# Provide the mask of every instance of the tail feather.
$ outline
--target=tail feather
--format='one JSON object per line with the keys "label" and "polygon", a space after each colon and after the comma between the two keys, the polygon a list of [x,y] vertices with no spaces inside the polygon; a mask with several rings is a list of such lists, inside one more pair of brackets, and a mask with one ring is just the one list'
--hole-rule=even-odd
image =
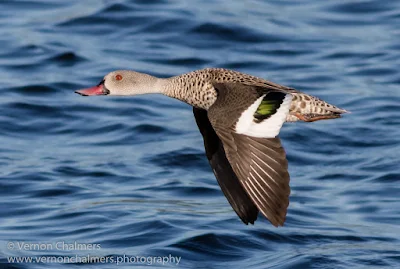
{"label": "tail feather", "polygon": [[314,121],[318,120],[327,119],[339,118],[344,113],[349,113],[348,111],[335,106],[328,103],[316,97],[302,93],[298,93],[296,94],[292,94],[293,96],[292,102],[290,107],[289,114],[285,120],[290,122],[299,120],[308,121]]}

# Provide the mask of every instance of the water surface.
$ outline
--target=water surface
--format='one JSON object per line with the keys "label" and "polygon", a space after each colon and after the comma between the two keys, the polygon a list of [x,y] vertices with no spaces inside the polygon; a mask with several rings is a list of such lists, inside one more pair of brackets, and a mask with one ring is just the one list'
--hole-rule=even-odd
{"label": "water surface", "polygon": [[[46,263],[6,264],[9,256],[58,257],[91,255],[104,257],[131,256],[181,256],[180,264],[152,264],[153,267],[216,268],[400,268],[400,175],[399,171],[400,131],[400,65],[400,1],[241,1],[94,1],[21,0],[0,3],[0,71],[1,91],[0,108],[0,259],[2,268],[61,268],[72,264]],[[231,208],[220,190],[204,155],[203,143],[188,105],[162,96],[150,95],[131,98],[111,97],[83,98],[72,91],[97,84],[106,73],[115,69],[131,69],[164,77],[180,74],[205,67],[225,67],[259,76],[312,94],[353,112],[339,120],[286,124],[280,133],[288,156],[292,190],[286,225],[276,229],[261,215],[254,226],[244,226]],[[22,250],[8,246],[10,241],[14,244],[25,242],[50,244],[54,249]],[[56,249],[57,242],[100,245],[96,250]],[[147,263],[119,264],[117,268],[147,267]],[[113,267],[117,264],[80,264],[75,266]]]}

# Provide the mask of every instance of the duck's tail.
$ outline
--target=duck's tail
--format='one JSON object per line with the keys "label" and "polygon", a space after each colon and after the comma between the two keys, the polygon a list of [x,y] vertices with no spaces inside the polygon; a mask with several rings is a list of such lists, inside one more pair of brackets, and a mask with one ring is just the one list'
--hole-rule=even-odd
{"label": "duck's tail", "polygon": [[340,118],[342,113],[350,113],[343,109],[339,108],[324,101],[316,97],[302,93],[292,93],[293,97],[289,111],[286,121],[291,122],[301,120],[307,122],[311,122],[320,120],[329,119]]}

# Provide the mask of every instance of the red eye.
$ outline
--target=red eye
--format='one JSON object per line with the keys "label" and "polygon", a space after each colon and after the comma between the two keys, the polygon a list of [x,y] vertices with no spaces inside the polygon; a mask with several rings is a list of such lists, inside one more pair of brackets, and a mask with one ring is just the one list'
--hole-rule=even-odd
{"label": "red eye", "polygon": [[122,80],[123,76],[122,78],[122,75],[118,74],[115,76],[115,79],[119,81]]}

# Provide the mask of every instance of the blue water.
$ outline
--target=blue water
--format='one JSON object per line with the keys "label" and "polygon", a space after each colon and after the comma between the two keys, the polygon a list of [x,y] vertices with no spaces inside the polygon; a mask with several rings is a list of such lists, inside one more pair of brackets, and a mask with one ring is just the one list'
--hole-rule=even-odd
{"label": "blue water", "polygon": [[[7,264],[9,257],[67,257],[89,255],[103,257],[137,256],[144,257],[172,256],[181,257],[180,263],[151,264],[155,268],[400,268],[400,1],[359,0],[355,1],[227,1],[186,1],[36,0],[0,2],[0,140],[0,268],[62,268],[66,267],[119,268],[148,268],[149,261],[118,264],[41,263]],[[261,215],[254,226],[242,224],[221,192],[204,155],[203,143],[189,106],[164,96],[114,97],[85,98],[73,93],[76,89],[96,85],[106,73],[115,69],[131,69],[164,77],[180,74],[205,67],[225,67],[259,76],[309,93],[352,112],[341,119],[311,123],[286,124],[280,133],[288,156],[292,191],[285,227],[275,228]],[[61,249],[60,243],[95,244],[95,249]],[[34,249],[35,245],[46,244],[44,249]]]}

